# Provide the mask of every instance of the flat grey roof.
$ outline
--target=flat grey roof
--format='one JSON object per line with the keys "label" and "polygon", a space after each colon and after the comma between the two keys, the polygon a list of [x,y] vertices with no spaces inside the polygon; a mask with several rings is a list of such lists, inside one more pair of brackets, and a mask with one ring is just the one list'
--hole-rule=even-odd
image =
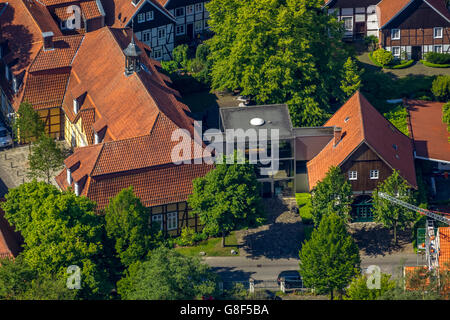
{"label": "flat grey roof", "polygon": [[[220,112],[223,128],[224,130],[229,129],[240,129],[247,130],[251,128],[258,129],[279,129],[279,137],[293,137],[293,134],[290,115],[287,105],[262,105],[258,106],[235,107],[227,108],[221,108]],[[264,124],[260,126],[254,126],[250,124],[250,120],[254,118],[260,118],[264,120]]]}

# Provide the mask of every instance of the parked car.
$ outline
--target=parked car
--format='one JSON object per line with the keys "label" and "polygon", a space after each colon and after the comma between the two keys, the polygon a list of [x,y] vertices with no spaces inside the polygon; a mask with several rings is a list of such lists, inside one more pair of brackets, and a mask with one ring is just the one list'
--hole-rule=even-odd
{"label": "parked car", "polygon": [[303,282],[301,276],[298,271],[294,270],[286,270],[288,271],[283,271],[279,274],[277,279],[278,285],[280,285],[283,278],[284,278],[285,284],[285,288],[302,288],[303,286]]}
{"label": "parked car", "polygon": [[4,126],[0,126],[0,148],[2,148],[11,147],[13,144],[13,140],[9,132]]}

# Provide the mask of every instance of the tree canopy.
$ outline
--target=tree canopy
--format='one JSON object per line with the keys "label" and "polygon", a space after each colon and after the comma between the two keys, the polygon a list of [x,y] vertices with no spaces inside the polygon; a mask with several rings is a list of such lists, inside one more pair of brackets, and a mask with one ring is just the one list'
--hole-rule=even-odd
{"label": "tree canopy", "polygon": [[104,254],[102,241],[105,237],[103,217],[96,214],[94,210],[95,204],[85,197],[78,197],[71,192],[61,192],[53,186],[42,182],[33,181],[10,190],[6,197],[6,201],[2,206],[5,212],[5,218],[21,232],[25,242],[24,250],[21,254],[28,265],[42,275],[53,274],[64,280],[68,278],[67,268],[72,265],[78,266],[81,270],[81,287],[80,296],[89,297],[98,297],[109,293],[111,288],[107,273],[108,259]]}
{"label": "tree canopy", "polygon": [[329,15],[322,8],[323,0],[307,0],[303,1],[293,0],[213,0],[205,5],[210,15],[209,24],[215,35],[207,42],[210,46],[212,66],[211,73],[213,90],[242,90],[242,94],[254,96],[257,103],[265,104],[274,103],[287,103],[294,126],[306,125],[313,126],[322,125],[329,115],[331,103],[339,101],[342,91],[339,85],[342,77],[342,70],[348,54],[342,41],[343,30],[342,25],[333,15]]}
{"label": "tree canopy", "polygon": [[37,141],[32,144],[31,151],[28,156],[29,165],[28,176],[35,178],[44,178],[49,184],[51,178],[56,171],[62,168],[64,159],[63,151],[57,144],[53,138],[45,134],[42,134]]}
{"label": "tree canopy", "polygon": [[354,278],[346,290],[346,299],[351,300],[375,300],[379,299],[388,292],[395,289],[397,285],[396,281],[391,280],[391,275],[382,273],[380,279],[380,289],[370,289],[367,284],[368,279],[367,275],[361,275]]}
{"label": "tree canopy", "polygon": [[335,213],[331,213],[323,217],[317,229],[312,232],[310,240],[303,244],[299,254],[300,260],[300,274],[306,286],[310,288],[313,288],[319,292],[329,292],[333,300],[335,289],[342,294],[345,287],[349,284],[353,277],[359,274],[360,262],[359,249],[351,236],[346,229],[345,220]]}
{"label": "tree canopy", "polygon": [[186,257],[175,251],[164,247],[160,247],[151,252],[147,261],[143,262],[138,262],[130,266],[125,277],[118,282],[118,292],[124,300],[186,300],[197,299],[206,296],[214,295],[216,291],[216,276],[206,264],[201,263],[199,258]]}
{"label": "tree canopy", "polygon": [[376,221],[382,223],[385,227],[393,229],[395,245],[398,243],[397,230],[402,229],[406,227],[417,218],[417,213],[401,206],[395,204],[379,196],[379,193],[382,192],[408,203],[413,203],[413,196],[410,190],[411,188],[405,180],[400,176],[398,171],[394,170],[391,176],[390,176],[379,185],[373,194],[373,214]]}
{"label": "tree canopy", "polygon": [[313,220],[316,226],[319,224],[323,216],[332,213],[338,214],[346,220],[349,218],[349,214],[353,200],[352,197],[352,190],[351,185],[338,167],[331,167],[327,173],[325,178],[317,184],[313,191],[311,200],[312,208]]}
{"label": "tree canopy", "polygon": [[44,122],[40,118],[39,114],[34,110],[31,104],[25,101],[21,103],[17,112],[16,118],[14,124],[14,128],[16,132],[16,138],[19,137],[18,141],[25,142],[30,142],[34,138],[39,138],[44,132]]}
{"label": "tree canopy", "polygon": [[233,164],[228,164],[224,160],[223,163],[217,164],[216,168],[207,173],[204,177],[199,177],[193,181],[193,194],[188,198],[188,202],[192,209],[194,214],[198,214],[201,221],[204,225],[203,232],[211,236],[222,235],[224,240],[225,235],[229,232],[237,228],[249,227],[258,225],[264,220],[264,212],[261,204],[259,184],[256,177],[254,166],[248,163],[240,164],[235,161]]}
{"label": "tree canopy", "polygon": [[139,198],[134,195],[132,187],[124,189],[111,199],[105,210],[106,230],[108,235],[115,243],[116,254],[120,259],[123,265],[128,266],[135,262],[143,260],[146,256],[149,250],[155,247],[161,239],[162,235],[158,235],[158,231],[150,227],[150,214],[148,209],[143,206]]}

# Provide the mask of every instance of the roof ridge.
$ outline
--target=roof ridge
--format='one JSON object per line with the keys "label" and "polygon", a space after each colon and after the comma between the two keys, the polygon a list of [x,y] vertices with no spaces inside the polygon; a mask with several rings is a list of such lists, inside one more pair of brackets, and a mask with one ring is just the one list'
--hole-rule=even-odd
{"label": "roof ridge", "polygon": [[360,91],[358,89],[356,93],[357,95],[357,97],[360,114],[361,122],[360,124],[362,129],[362,140],[365,141],[366,141],[366,129],[364,123],[364,117],[362,105],[361,99],[361,95],[362,95]]}

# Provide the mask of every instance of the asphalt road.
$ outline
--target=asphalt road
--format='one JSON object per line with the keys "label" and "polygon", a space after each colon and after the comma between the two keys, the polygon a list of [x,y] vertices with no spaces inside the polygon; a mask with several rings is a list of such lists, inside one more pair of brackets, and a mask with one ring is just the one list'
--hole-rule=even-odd
{"label": "asphalt road", "polygon": [[[221,276],[224,281],[245,281],[251,278],[262,281],[274,281],[282,271],[293,270],[298,270],[299,263],[299,259],[276,259],[272,260],[264,258],[254,259],[243,257],[207,257],[203,260],[209,265]],[[400,253],[390,255],[371,257],[363,256],[361,266],[364,269],[371,265],[375,265],[379,266],[382,272],[391,274],[394,276],[398,276],[402,265],[409,266],[416,266],[418,262],[422,266],[422,260],[417,260],[417,254],[404,254]]]}

